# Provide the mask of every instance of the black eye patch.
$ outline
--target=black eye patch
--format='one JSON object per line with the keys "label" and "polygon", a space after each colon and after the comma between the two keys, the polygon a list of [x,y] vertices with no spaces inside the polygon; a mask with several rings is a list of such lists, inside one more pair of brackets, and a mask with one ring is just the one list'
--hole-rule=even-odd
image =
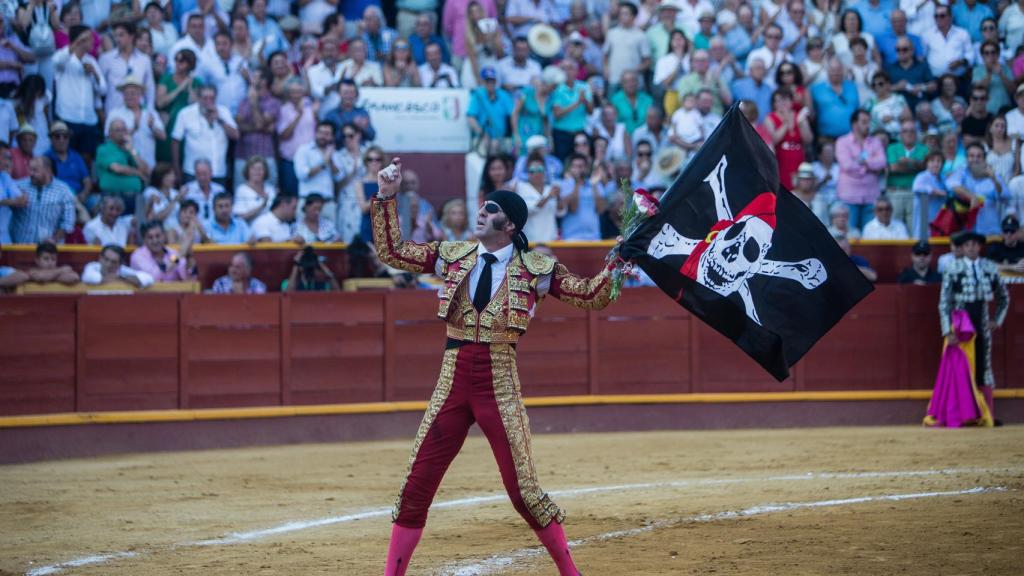
{"label": "black eye patch", "polygon": [[500,206],[494,202],[486,202],[483,207],[486,212],[490,214],[496,214],[501,211]]}

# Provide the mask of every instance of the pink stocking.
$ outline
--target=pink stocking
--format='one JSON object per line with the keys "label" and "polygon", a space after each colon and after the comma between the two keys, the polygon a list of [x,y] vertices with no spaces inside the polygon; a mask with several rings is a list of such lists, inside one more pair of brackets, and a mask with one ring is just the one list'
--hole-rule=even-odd
{"label": "pink stocking", "polygon": [[579,573],[573,562],[566,537],[563,528],[558,522],[553,521],[546,527],[539,530],[534,530],[538,538],[545,547],[554,561],[559,571],[559,576],[579,576]]}
{"label": "pink stocking", "polygon": [[394,523],[386,561],[385,576],[403,576],[407,570],[412,554],[422,535],[423,528],[414,529],[402,527]]}

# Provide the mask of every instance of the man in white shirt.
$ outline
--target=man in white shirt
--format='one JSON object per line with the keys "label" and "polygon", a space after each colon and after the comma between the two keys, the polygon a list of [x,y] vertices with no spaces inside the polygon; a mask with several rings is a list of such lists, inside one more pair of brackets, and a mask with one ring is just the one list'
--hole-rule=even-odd
{"label": "man in white shirt", "polygon": [[221,31],[227,31],[229,28],[230,17],[226,12],[220,9],[217,0],[198,0],[196,8],[185,12],[181,17],[181,29],[187,28],[192,17],[199,17],[203,19],[205,33],[207,40],[212,39],[216,32]]}
{"label": "man in white shirt", "polygon": [[383,86],[383,71],[380,64],[367,59],[367,48],[364,40],[360,38],[350,39],[348,53],[350,57],[341,64],[343,78],[352,80],[358,86]]}
{"label": "man in white shirt", "polygon": [[926,59],[932,73],[936,78],[947,73],[960,77],[970,71],[970,66],[973,56],[973,47],[969,33],[960,27],[953,25],[950,6],[940,5],[935,8],[934,17],[936,28],[925,34],[921,39],[926,51]]}
{"label": "man in white shirt", "polygon": [[1016,88],[1015,100],[1017,107],[1006,113],[1007,133],[1010,138],[1024,138],[1024,83]]}
{"label": "man in white shirt", "polygon": [[303,243],[302,237],[295,232],[295,218],[298,201],[298,197],[284,195],[275,197],[270,211],[258,217],[251,226],[251,236],[250,240],[258,243],[273,242],[290,242]]}
{"label": "man in white shirt", "polygon": [[618,89],[622,74],[628,70],[633,70],[642,75],[650,68],[652,55],[650,44],[645,33],[634,24],[639,10],[636,5],[622,2],[619,6],[618,25],[608,32],[603,49],[604,55],[604,68],[609,85],[608,94],[614,94]]}
{"label": "man in white shirt", "polygon": [[171,48],[168,62],[174,62],[178,52],[184,49],[189,49],[197,56],[197,63],[201,57],[212,55],[214,51],[213,43],[207,39],[206,28],[203,17],[198,14],[192,14],[187,20],[186,32]]}
{"label": "man in white shirt", "polygon": [[746,61],[747,68],[755,59],[759,59],[765,63],[766,71],[766,78],[769,84],[774,85],[775,80],[775,75],[779,65],[784,62],[790,61],[790,56],[788,52],[782,48],[782,42],[784,34],[782,27],[777,24],[773,23],[768,25],[764,33],[764,45],[751,51],[748,55]]}
{"label": "man in white shirt", "polygon": [[320,121],[315,132],[315,140],[299,147],[294,157],[294,170],[299,183],[298,192],[303,199],[312,193],[316,193],[330,200],[335,197],[336,184],[346,176],[344,169],[344,158],[341,151],[335,149],[335,127],[330,121]]}
{"label": "man in white shirt", "polygon": [[101,138],[98,123],[97,107],[102,105],[102,97],[107,91],[107,85],[98,62],[89,53],[93,45],[92,30],[85,26],[73,26],[69,32],[70,44],[55,53],[52,60],[54,65],[56,93],[54,112],[57,117],[69,125],[73,134],[71,144],[72,148],[88,158],[93,158]]}
{"label": "man in white shirt", "polygon": [[519,37],[514,40],[512,54],[500,60],[497,67],[498,81],[506,90],[515,95],[519,89],[529,85],[531,81],[541,75],[541,67],[537,62],[529,58],[530,52],[529,44],[526,38]]}
{"label": "man in white shirt", "polygon": [[199,207],[198,216],[201,220],[206,221],[214,217],[215,213],[214,208],[216,196],[225,190],[221,184],[213,181],[211,163],[206,159],[197,159],[194,168],[195,179],[189,182],[183,186],[184,198],[194,200]]}
{"label": "man in white shirt", "polygon": [[137,271],[123,264],[127,260],[123,247],[115,244],[104,245],[101,250],[98,261],[87,263],[80,280],[85,284],[95,285],[114,282],[124,282],[141,289],[145,289],[153,284],[154,280],[150,274],[142,271]]}
{"label": "man in white shirt", "polygon": [[172,135],[173,142],[171,148],[174,168],[188,179],[194,178],[194,167],[197,159],[208,159],[212,168],[213,178],[223,184],[228,174],[228,162],[227,155],[229,140],[237,140],[239,133],[234,118],[226,107],[217,104],[217,88],[207,85],[198,90],[199,101],[183,109],[177,118]]}
{"label": "man in white shirt", "polygon": [[167,136],[164,124],[159,115],[152,106],[144,106],[142,100],[143,82],[133,76],[128,76],[117,87],[123,98],[123,104],[109,111],[106,120],[104,133],[109,135],[110,125],[116,119],[124,121],[126,127],[132,136],[132,143],[139,156],[150,166],[156,166],[156,140],[164,141]]}
{"label": "man in white shirt", "polygon": [[127,245],[133,226],[133,215],[123,215],[125,207],[123,200],[119,196],[107,195],[101,199],[99,213],[84,226],[83,233],[88,244],[102,246],[111,244],[123,247]]}
{"label": "man in white shirt", "polygon": [[[108,87],[118,87],[129,77],[141,81],[146,105],[150,107],[155,107],[155,87],[150,59],[135,48],[136,29],[133,24],[123,22],[114,25],[114,36],[116,47],[100,56],[99,63]],[[122,93],[115,91],[110,91],[107,95],[104,109],[107,113],[123,104]]]}
{"label": "man in white shirt", "polygon": [[426,61],[418,67],[422,86],[429,88],[439,87],[444,88],[459,88],[459,75],[452,66],[443,62],[443,53],[440,44],[432,42],[425,47],[425,55]]}
{"label": "man in white shirt", "polygon": [[230,34],[218,31],[214,38],[214,51],[212,55],[208,53],[200,56],[197,74],[207,85],[217,86],[217,104],[226,107],[233,115],[237,113],[239,105],[246,96],[247,89],[248,68],[242,57],[234,53]]}
{"label": "man in white shirt", "polygon": [[337,39],[333,37],[324,37],[320,43],[320,61],[307,69],[306,75],[309,84],[311,97],[318,101],[323,99],[333,86],[337,85],[342,78],[342,69],[339,59],[339,44]]}
{"label": "man in white shirt", "polygon": [[874,208],[875,217],[864,226],[861,239],[866,240],[904,240],[909,239],[909,233],[905,224],[901,221],[893,219],[893,209],[892,204],[886,197],[881,197],[876,200]]}

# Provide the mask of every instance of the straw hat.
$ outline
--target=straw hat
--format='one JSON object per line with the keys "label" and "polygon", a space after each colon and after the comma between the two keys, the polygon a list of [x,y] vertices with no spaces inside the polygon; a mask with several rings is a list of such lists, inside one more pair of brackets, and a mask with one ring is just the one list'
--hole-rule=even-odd
{"label": "straw hat", "polygon": [[558,54],[561,49],[562,41],[557,31],[552,27],[546,24],[536,24],[530,30],[527,37],[528,43],[530,48],[534,53],[543,58],[551,58]]}
{"label": "straw hat", "polygon": [[665,146],[658,151],[653,160],[653,169],[655,173],[664,178],[669,179],[675,175],[684,165],[686,158],[686,154],[682,149],[675,146]]}

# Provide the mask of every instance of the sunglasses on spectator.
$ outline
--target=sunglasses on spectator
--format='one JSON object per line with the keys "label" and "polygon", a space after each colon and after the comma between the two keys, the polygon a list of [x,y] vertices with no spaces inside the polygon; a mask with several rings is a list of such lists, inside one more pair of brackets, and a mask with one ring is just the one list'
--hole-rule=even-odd
{"label": "sunglasses on spectator", "polygon": [[60,139],[68,139],[70,138],[70,134],[66,133],[55,133],[50,135],[51,140]]}
{"label": "sunglasses on spectator", "polygon": [[992,25],[985,25],[987,26],[982,26],[981,29],[983,31],[992,31],[996,30],[996,26]]}
{"label": "sunglasses on spectator", "polygon": [[983,50],[981,54],[986,56],[990,55],[997,55],[999,51],[995,50]]}
{"label": "sunglasses on spectator", "polygon": [[764,38],[769,39],[781,40],[782,36],[783,35],[775,34],[766,34]]}
{"label": "sunglasses on spectator", "polygon": [[354,138],[358,136],[358,134],[354,132],[345,132],[344,135],[345,138]]}
{"label": "sunglasses on spectator", "polygon": [[537,173],[541,173],[545,172],[545,167],[536,166],[528,168],[527,172],[532,174]]}
{"label": "sunglasses on spectator", "polygon": [[908,46],[900,46],[896,47],[896,52],[907,52],[912,50],[912,47]]}
{"label": "sunglasses on spectator", "polygon": [[637,152],[637,157],[651,157],[653,153],[649,152]]}
{"label": "sunglasses on spectator", "polygon": [[884,80],[879,80],[872,83],[873,88],[874,87],[882,87],[888,85],[888,82]]}
{"label": "sunglasses on spectator", "polygon": [[971,95],[970,98],[973,101],[983,101],[988,100],[988,96],[986,95]]}
{"label": "sunglasses on spectator", "polygon": [[889,207],[876,207],[875,210],[877,212],[891,212],[893,208]]}
{"label": "sunglasses on spectator", "polygon": [[367,157],[366,161],[369,163],[372,162],[383,162],[383,158],[381,157],[373,156],[375,157]]}
{"label": "sunglasses on spectator", "polygon": [[936,19],[941,18],[947,18],[949,17],[949,13],[943,12],[937,12],[933,15]]}
{"label": "sunglasses on spectator", "polygon": [[500,205],[493,201],[488,201],[484,203],[483,207],[486,212],[490,214],[496,214],[502,211]]}

